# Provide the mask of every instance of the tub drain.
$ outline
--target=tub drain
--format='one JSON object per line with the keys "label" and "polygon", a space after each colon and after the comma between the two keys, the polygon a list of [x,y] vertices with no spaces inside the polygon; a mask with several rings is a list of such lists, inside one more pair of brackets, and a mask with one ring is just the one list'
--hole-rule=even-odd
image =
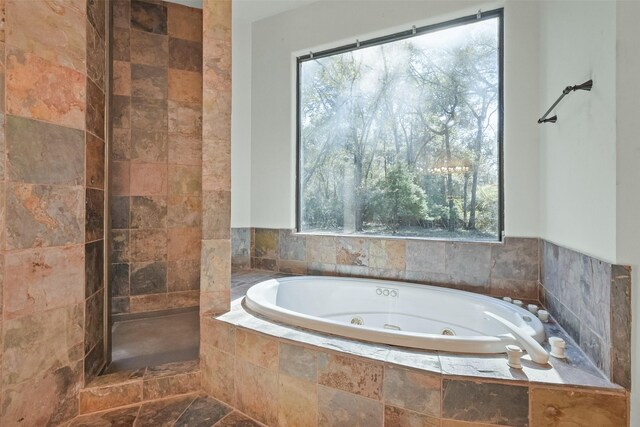
{"label": "tub drain", "polygon": [[362,318],[358,316],[354,316],[351,320],[350,323],[354,325],[363,325],[364,323],[363,319]]}
{"label": "tub drain", "polygon": [[450,336],[455,336],[455,332],[452,329],[446,328],[442,330],[441,335]]}

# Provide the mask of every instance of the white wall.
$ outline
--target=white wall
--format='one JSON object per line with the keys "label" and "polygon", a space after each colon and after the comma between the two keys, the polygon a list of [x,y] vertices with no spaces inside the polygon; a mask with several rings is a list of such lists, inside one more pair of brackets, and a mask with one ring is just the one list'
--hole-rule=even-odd
{"label": "white wall", "polygon": [[591,92],[575,92],[568,95],[556,109],[559,118],[557,123],[540,125],[540,237],[563,246],[612,262],[616,260],[616,94],[615,86],[616,58],[616,3],[611,1],[591,1],[579,2],[545,1],[540,5],[540,111],[544,112],[559,95],[565,86],[578,84],[592,78],[595,83]]}
{"label": "white wall", "polygon": [[638,216],[640,209],[640,141],[638,129],[638,112],[640,112],[640,83],[638,79],[640,72],[640,57],[638,53],[638,42],[640,35],[637,19],[640,13],[640,2],[618,2],[617,9],[617,63],[616,86],[617,116],[617,198],[616,202],[617,224],[617,263],[632,265],[632,303],[633,307],[632,346],[632,392],[631,399],[632,417],[631,426],[640,426],[640,293],[638,285],[640,278],[640,223]]}
{"label": "white wall", "polygon": [[242,18],[242,14],[238,12],[239,2],[232,2],[232,14],[233,18],[232,27],[232,90],[233,96],[232,105],[231,150],[231,227],[251,227],[251,222],[251,86],[251,63],[252,59],[251,34],[251,20]]}
{"label": "white wall", "polygon": [[[420,26],[474,13],[480,8],[489,10],[501,4],[472,1],[445,1],[322,1],[269,18],[254,23],[252,37],[252,147],[251,222],[253,227],[292,228],[295,224],[295,85],[295,56],[308,51],[337,46],[376,35],[383,35],[410,28],[412,24]],[[505,8],[505,148],[505,229],[509,236],[538,236],[538,129],[535,123],[538,112],[537,46],[538,33],[536,3],[508,1]]]}

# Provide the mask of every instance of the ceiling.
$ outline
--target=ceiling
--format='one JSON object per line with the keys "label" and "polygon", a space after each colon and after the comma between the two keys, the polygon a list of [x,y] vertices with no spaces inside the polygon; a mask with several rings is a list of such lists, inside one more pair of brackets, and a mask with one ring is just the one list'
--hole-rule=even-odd
{"label": "ceiling", "polygon": [[[317,0],[233,0],[233,17],[234,21],[253,22],[293,9],[304,6]],[[214,0],[164,0],[171,2],[202,9],[203,1],[216,1]]]}

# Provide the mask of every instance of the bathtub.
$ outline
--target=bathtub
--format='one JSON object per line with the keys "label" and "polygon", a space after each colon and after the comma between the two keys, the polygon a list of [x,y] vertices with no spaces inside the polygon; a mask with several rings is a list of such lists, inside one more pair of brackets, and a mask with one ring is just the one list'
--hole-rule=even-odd
{"label": "bathtub", "polygon": [[525,348],[537,363],[546,363],[547,353],[539,344],[545,340],[544,328],[539,319],[526,310],[498,299],[468,292],[438,287],[400,282],[353,278],[299,276],[266,280],[251,287],[246,294],[245,303],[249,309],[273,320],[304,328],[360,340],[405,347],[463,353],[504,353],[506,345],[515,344]]}

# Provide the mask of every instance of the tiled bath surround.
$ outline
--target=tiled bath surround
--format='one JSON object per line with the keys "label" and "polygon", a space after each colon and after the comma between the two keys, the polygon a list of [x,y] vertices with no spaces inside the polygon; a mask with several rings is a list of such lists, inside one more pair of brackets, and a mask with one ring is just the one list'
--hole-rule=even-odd
{"label": "tiled bath surround", "polygon": [[198,306],[200,290],[200,251],[202,212],[202,11],[172,3],[137,0],[119,0],[114,2],[113,61],[113,141],[111,153],[111,225],[112,229],[111,280],[112,313],[142,312]]}
{"label": "tiled bath surround", "polygon": [[504,243],[454,242],[397,238],[360,237],[300,234],[284,229],[239,228],[232,230],[233,264],[236,268],[246,268],[249,257],[251,268],[292,274],[341,275],[403,280],[456,288],[496,296],[509,296],[527,300],[541,301],[591,359],[612,381],[625,387],[630,388],[630,296],[631,288],[629,270],[624,266],[613,265],[535,238],[506,238]]}
{"label": "tiled bath surround", "polygon": [[[472,356],[413,350],[359,342],[315,333],[274,323],[249,313],[238,303],[230,312],[215,319],[207,319],[202,328],[203,388],[207,393],[268,425],[322,426],[341,425],[373,427],[377,426],[434,425],[440,426],[485,425],[514,426],[589,425],[622,427],[628,425],[628,395],[622,388],[612,385],[588,362],[579,368],[579,350],[572,349],[568,361],[552,360],[552,368],[542,368],[525,360],[523,370],[508,369],[504,355]],[[555,334],[563,334],[554,324],[548,324]]]}

